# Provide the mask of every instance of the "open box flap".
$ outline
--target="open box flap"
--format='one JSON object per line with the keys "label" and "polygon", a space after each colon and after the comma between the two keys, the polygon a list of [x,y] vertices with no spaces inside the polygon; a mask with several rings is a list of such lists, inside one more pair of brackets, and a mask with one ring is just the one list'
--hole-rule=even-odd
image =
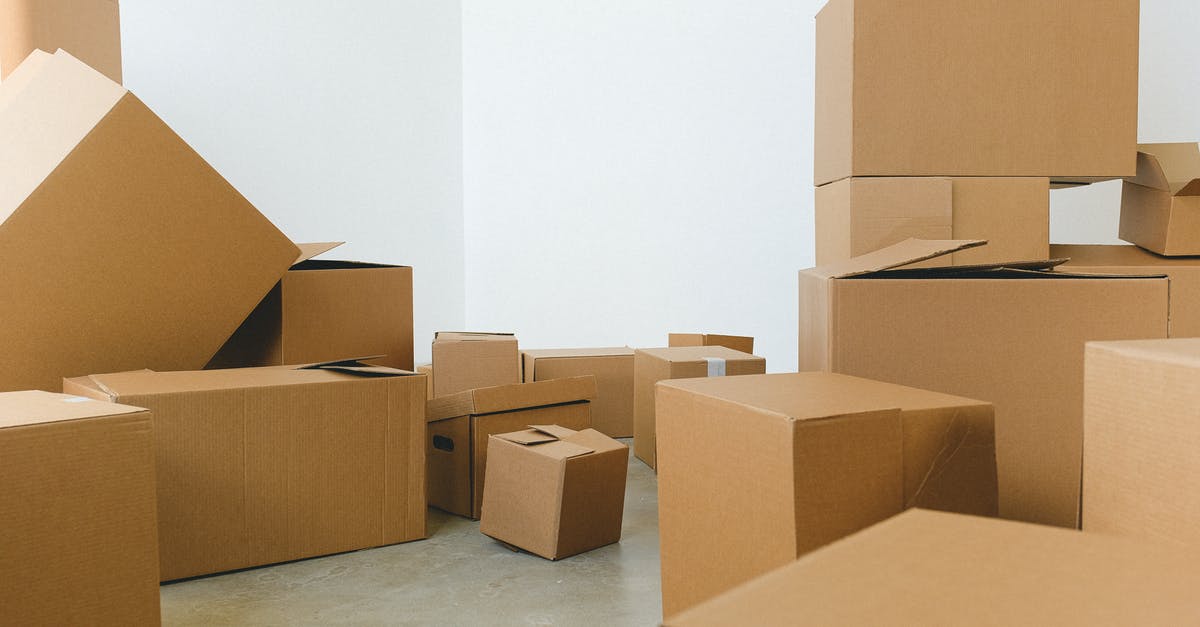
{"label": "open box flap", "polygon": [[307,261],[319,255],[334,249],[344,244],[346,242],[320,242],[318,243],[297,243],[296,245],[300,251],[298,257],[293,265]]}
{"label": "open box flap", "polygon": [[958,251],[985,245],[987,240],[928,240],[911,238],[879,250],[835,263],[810,269],[804,273],[823,278],[836,279],[868,274],[891,269],[943,256]]}
{"label": "open box flap", "polygon": [[1153,189],[1168,191],[1175,195],[1200,196],[1200,144],[1194,143],[1161,143],[1138,145],[1137,173],[1134,177],[1125,179],[1132,183]]}

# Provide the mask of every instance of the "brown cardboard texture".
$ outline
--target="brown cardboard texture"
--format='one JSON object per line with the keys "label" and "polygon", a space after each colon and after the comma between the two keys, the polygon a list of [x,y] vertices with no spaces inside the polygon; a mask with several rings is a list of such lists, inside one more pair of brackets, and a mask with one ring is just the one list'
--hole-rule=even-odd
{"label": "brown cardboard texture", "polygon": [[452,332],[437,332],[431,349],[433,367],[437,369],[438,375],[434,382],[434,398],[479,388],[521,383],[521,361],[515,335],[502,333]]}
{"label": "brown cardboard texture", "polygon": [[1005,2],[926,0],[918,3],[887,0],[831,0],[816,17],[815,184],[820,185],[853,176],[1036,176],[1067,180],[1123,177],[1134,174],[1138,96],[1139,0],[1012,0]]}
{"label": "brown cardboard texture", "polygon": [[995,405],[1000,515],[1007,518],[1071,527],[1078,525],[1082,435],[1083,348],[1086,341],[1166,337],[1168,329],[1168,282],[1165,277],[1080,275],[1050,270],[1057,262],[1032,262],[1012,265],[888,270],[981,243],[910,240],[837,264],[800,272],[800,370],[832,371],[988,401]]}
{"label": "brown cardboard texture", "polygon": [[319,260],[311,258],[336,247],[341,243],[300,244],[301,255],[289,270],[234,333],[206,367],[211,368],[245,367],[322,362],[354,356],[384,355],[372,362],[407,370],[413,369],[413,268],[353,261]]}
{"label": "brown cardboard texture", "polygon": [[144,409],[58,394],[28,391],[0,393],[0,475],[4,492],[0,502],[0,575],[7,584],[0,588],[0,625],[156,625],[160,623],[155,505],[155,476],[151,416]]}
{"label": "brown cardboard texture", "polygon": [[578,431],[548,424],[518,432],[490,436],[487,485],[484,492],[480,525],[481,532],[500,541],[554,561],[620,541],[628,459],[628,447],[593,429]]}
{"label": "brown cardboard texture", "polygon": [[415,371],[419,374],[422,374],[426,376],[427,386],[427,399],[433,399],[433,373],[432,364],[422,364],[417,366]]}
{"label": "brown cardboard texture", "polygon": [[5,80],[35,49],[50,53],[63,49],[117,83],[122,83],[121,46],[118,0],[0,0],[0,81]]}
{"label": "brown cardboard texture", "polygon": [[63,377],[138,368],[201,369],[295,259],[297,248],[131,93],[63,52],[52,55],[37,51],[0,86],[0,292],[7,296],[0,302],[0,343],[6,354],[0,362],[0,389],[57,389]]}
{"label": "brown cardboard texture", "polygon": [[529,424],[556,425],[575,430],[591,428],[590,402],[597,394],[595,378],[591,375],[529,383],[479,388],[429,400],[427,412],[428,504],[447,512],[475,519],[480,517],[483,499],[489,436],[526,428]]}
{"label": "brown cardboard texture", "polygon": [[664,381],[657,386],[660,545],[664,613],[669,616],[838,539],[914,506],[994,517],[997,511],[997,495],[993,407],[986,402],[832,373],[804,373]]}
{"label": "brown cardboard texture", "polygon": [[955,624],[1092,626],[1195,624],[1200,616],[1194,593],[1200,581],[1196,555],[1124,539],[1032,525],[935,512],[912,510],[818,551],[665,622],[671,627],[700,627],[714,625],[756,625],[766,627],[804,625],[951,625]]}
{"label": "brown cardboard texture", "polygon": [[64,389],[74,394],[146,406],[154,412],[161,577],[164,581],[414,540],[426,537],[424,432],[425,382],[422,376],[386,368],[341,362],[321,365],[177,372],[144,371],[87,376],[64,381]]}
{"label": "brown cardboard texture", "polygon": [[668,347],[700,346],[722,346],[745,353],[753,354],[754,338],[747,336],[740,336],[713,334],[685,333],[669,333],[668,338]]}
{"label": "brown cardboard texture", "polygon": [[844,260],[911,238],[934,239],[988,239],[988,246],[952,254],[939,262],[960,265],[1047,258],[1049,242],[1049,180],[1044,178],[1022,177],[977,177],[955,178],[931,177],[847,178],[815,189],[816,260],[818,265]]}
{"label": "brown cardboard texture", "polygon": [[1137,175],[1124,180],[1119,232],[1122,239],[1162,255],[1177,256],[1200,255],[1200,145],[1192,143],[1138,145]]}
{"label": "brown cardboard texture", "polygon": [[524,381],[529,382],[585,375],[592,375],[596,378],[597,394],[591,405],[592,428],[610,437],[632,437],[634,429],[633,420],[633,348],[615,348],[547,349],[522,351]]}
{"label": "brown cardboard texture", "polygon": [[635,352],[634,397],[635,413],[634,456],[656,469],[655,384],[660,381],[670,379],[760,374],[765,374],[765,359],[722,346],[687,346],[679,347],[640,349]]}
{"label": "brown cardboard texture", "polygon": [[1200,532],[1195,525],[1200,516],[1200,461],[1195,457],[1200,438],[1200,338],[1090,343],[1086,349],[1082,518],[1084,530],[1200,546]]}

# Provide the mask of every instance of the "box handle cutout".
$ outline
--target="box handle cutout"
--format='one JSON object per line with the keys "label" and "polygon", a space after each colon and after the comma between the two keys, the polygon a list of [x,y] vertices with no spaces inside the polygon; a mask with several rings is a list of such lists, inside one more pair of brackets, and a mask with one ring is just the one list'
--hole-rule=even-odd
{"label": "box handle cutout", "polygon": [[433,435],[433,447],[438,450],[449,452],[453,452],[455,447],[454,442],[451,438],[441,435]]}

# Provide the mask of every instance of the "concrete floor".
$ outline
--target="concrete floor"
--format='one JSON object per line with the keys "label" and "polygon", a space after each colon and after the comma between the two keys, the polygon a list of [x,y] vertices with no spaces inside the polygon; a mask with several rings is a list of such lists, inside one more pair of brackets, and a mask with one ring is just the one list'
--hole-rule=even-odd
{"label": "concrete floor", "polygon": [[661,620],[656,479],[652,470],[631,455],[621,543],[555,562],[510,550],[478,532],[478,523],[430,509],[428,540],[237,572],[165,585],[160,589],[164,625],[633,625],[655,625]]}

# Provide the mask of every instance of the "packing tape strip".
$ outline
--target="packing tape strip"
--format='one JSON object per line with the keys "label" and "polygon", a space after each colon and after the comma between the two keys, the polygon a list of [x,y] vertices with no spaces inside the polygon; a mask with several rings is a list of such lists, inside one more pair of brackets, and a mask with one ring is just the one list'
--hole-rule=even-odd
{"label": "packing tape strip", "polygon": [[707,376],[711,377],[726,376],[726,360],[722,358],[705,358],[707,365]]}

